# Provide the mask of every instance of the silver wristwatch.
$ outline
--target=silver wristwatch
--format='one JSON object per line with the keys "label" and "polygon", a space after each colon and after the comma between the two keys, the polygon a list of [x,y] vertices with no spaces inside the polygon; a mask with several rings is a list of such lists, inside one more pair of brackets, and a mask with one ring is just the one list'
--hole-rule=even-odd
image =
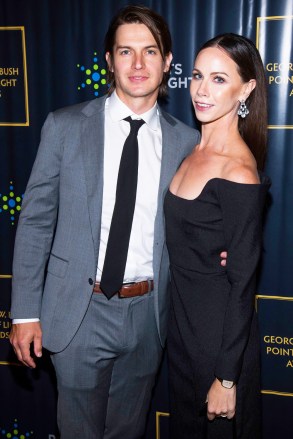
{"label": "silver wristwatch", "polygon": [[220,382],[223,387],[229,389],[230,389],[236,384],[232,381],[231,381],[223,379],[217,377],[217,378]]}

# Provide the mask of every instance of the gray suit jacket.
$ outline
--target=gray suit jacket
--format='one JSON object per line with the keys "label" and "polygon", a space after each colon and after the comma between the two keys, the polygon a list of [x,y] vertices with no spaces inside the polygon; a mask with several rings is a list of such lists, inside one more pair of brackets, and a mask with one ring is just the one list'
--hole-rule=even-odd
{"label": "gray suit jacket", "polygon": [[[50,113],[42,130],[41,142],[28,184],[24,198],[16,236],[13,269],[11,318],[25,318],[40,317],[43,331],[43,345],[52,352],[61,351],[68,345],[76,332],[88,308],[93,288],[92,282],[95,278],[98,258],[100,233],[103,183],[104,113],[105,97],[66,108]],[[154,277],[155,313],[158,331],[162,345],[165,339],[168,309],[167,288],[169,280],[168,257],[165,242],[163,207],[164,194],[179,164],[199,140],[199,133],[167,114],[161,111],[160,118],[163,143],[161,172],[155,228],[153,261]]]}

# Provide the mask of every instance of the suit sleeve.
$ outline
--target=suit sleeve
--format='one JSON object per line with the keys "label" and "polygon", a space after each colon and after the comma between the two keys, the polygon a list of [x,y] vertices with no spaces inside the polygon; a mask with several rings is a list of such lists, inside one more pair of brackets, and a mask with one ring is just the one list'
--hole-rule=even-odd
{"label": "suit sleeve", "polygon": [[262,212],[267,188],[263,185],[254,185],[234,183],[224,180],[218,188],[218,193],[222,212],[224,236],[228,253],[227,264],[227,274],[231,287],[225,315],[222,343],[216,364],[215,375],[220,378],[237,382],[241,371],[244,352],[249,338],[251,322],[254,311],[254,306],[256,282],[256,271],[261,251],[262,233]]}
{"label": "suit sleeve", "polygon": [[41,140],[37,155],[25,193],[17,230],[14,251],[12,286],[12,297],[11,318],[36,318],[40,316],[40,310],[46,265],[51,247],[57,218],[59,194],[59,178],[62,155],[62,142],[56,131],[56,125],[54,116],[51,112],[47,118],[42,130]]}

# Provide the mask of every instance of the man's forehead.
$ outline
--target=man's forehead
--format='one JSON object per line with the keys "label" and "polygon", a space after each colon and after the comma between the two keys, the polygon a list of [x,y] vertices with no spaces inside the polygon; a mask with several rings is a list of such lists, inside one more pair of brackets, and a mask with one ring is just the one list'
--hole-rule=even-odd
{"label": "man's forehead", "polygon": [[116,32],[115,39],[115,45],[124,46],[139,45],[157,47],[156,41],[150,30],[148,29],[146,25],[139,23],[134,23],[130,24],[123,24],[118,27]]}

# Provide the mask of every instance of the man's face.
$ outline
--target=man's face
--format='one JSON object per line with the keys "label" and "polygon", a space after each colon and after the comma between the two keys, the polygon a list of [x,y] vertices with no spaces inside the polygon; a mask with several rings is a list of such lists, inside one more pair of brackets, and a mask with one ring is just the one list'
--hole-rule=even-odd
{"label": "man's face", "polygon": [[153,106],[157,98],[160,85],[163,77],[163,73],[169,70],[172,57],[170,52],[163,61],[159,48],[153,36],[147,27],[143,24],[132,23],[119,26],[116,32],[116,38],[113,50],[113,58],[108,51],[106,57],[109,69],[114,73],[117,94],[122,101],[128,106],[136,109],[140,108],[142,112],[146,111]]}

